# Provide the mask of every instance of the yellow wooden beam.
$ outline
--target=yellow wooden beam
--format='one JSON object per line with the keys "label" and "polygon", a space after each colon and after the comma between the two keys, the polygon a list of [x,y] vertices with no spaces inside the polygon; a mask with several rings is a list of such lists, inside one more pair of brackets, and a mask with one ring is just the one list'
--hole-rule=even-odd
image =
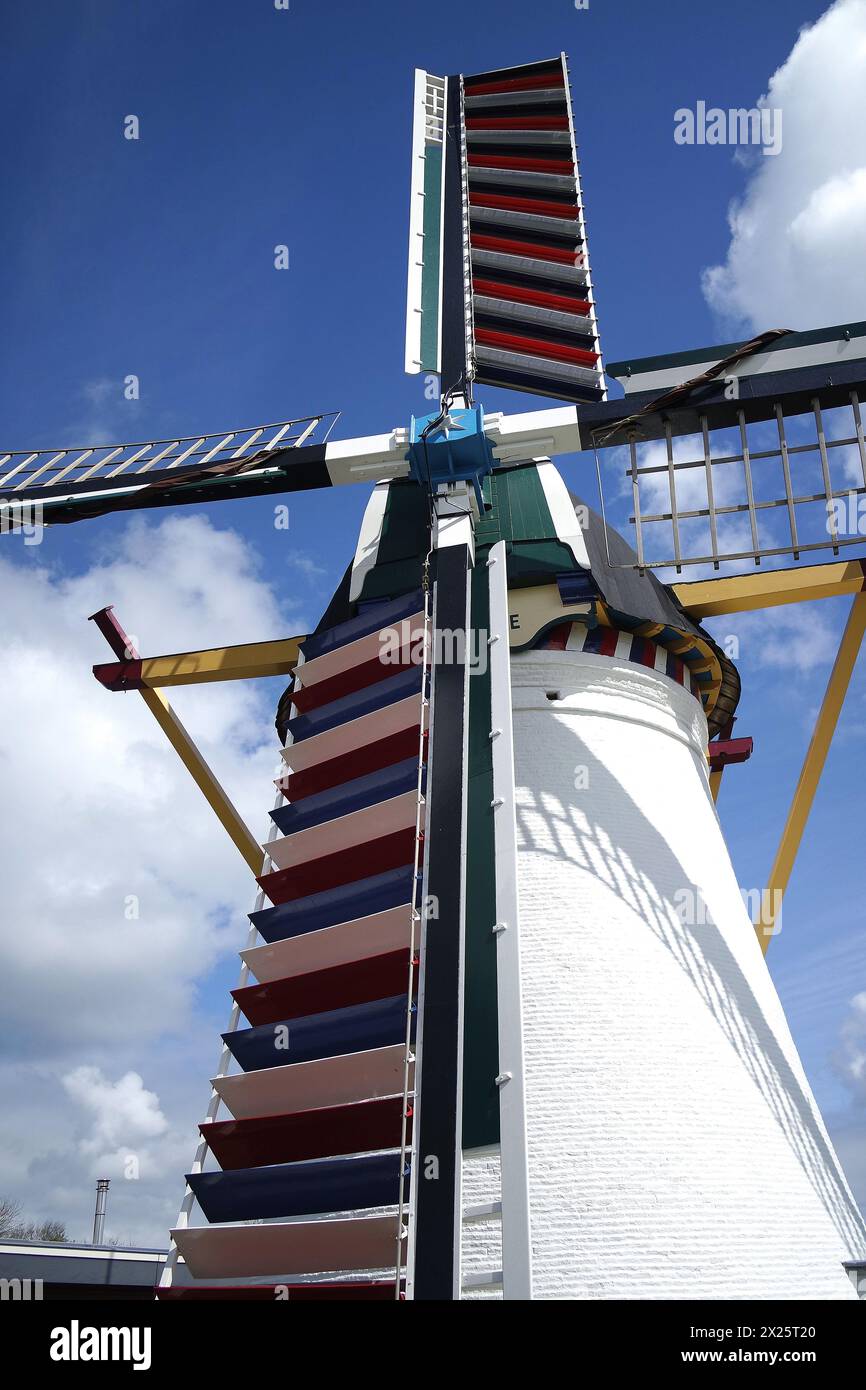
{"label": "yellow wooden beam", "polygon": [[[140,679],[130,688],[137,688],[147,706],[253,873],[257,875],[262,871],[264,860],[263,851],[161,691],[141,684]],[[250,648],[286,646],[282,643],[251,644],[247,647],[219,649],[153,660],[174,663],[175,674],[182,675],[184,669],[191,680],[242,678],[238,674],[222,676],[208,672],[236,670],[249,660]],[[124,670],[152,663],[143,661],[109,605],[90,616],[118,659],[115,668],[95,667],[94,672],[100,680],[99,672]],[[247,658],[234,658],[232,654],[246,652]],[[282,674],[276,671],[258,672],[252,674]],[[169,683],[187,683],[179,679]],[[261,651],[254,660],[261,661]],[[287,639],[295,643],[304,639]]]}
{"label": "yellow wooden beam", "polygon": [[290,674],[298,663],[300,645],[306,637],[302,635],[282,639],[141,659],[141,681],[150,688],[265,677]]}
{"label": "yellow wooden beam", "polygon": [[858,593],[864,588],[864,569],[859,561],[841,561],[826,564],[674,584],[673,592],[693,620],[823,598]]}
{"label": "yellow wooden beam", "polygon": [[263,851],[243,820],[164,695],[160,691],[144,688],[140,692],[144,702],[156,719],[172,746],[254,874],[260,874],[263,866]]}
{"label": "yellow wooden beam", "polygon": [[781,909],[782,898],[787,887],[857,658],[866,629],[866,593],[860,592],[855,596],[809,745],[769,878],[768,887],[764,900],[767,906],[761,913],[763,920],[755,926],[765,954]]}
{"label": "yellow wooden beam", "polygon": [[724,768],[720,768],[716,771],[711,771],[709,778],[710,789],[714,803],[717,802]]}

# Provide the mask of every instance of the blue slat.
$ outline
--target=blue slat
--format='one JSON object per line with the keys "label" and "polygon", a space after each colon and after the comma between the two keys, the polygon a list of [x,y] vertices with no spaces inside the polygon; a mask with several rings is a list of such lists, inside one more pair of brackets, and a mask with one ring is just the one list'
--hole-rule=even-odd
{"label": "blue slat", "polygon": [[378,604],[360,613],[354,618],[326,631],[310,635],[300,647],[306,661],[319,656],[409,617],[423,609],[425,597],[420,589],[396,599]]}
{"label": "blue slat", "polygon": [[368,1156],[295,1163],[257,1168],[189,1174],[187,1180],[209,1222],[236,1222],[254,1219],[279,1218],[346,1211],[398,1203],[401,1166],[399,1154],[386,1153]]}
{"label": "blue slat", "polygon": [[249,914],[250,920],[264,940],[270,944],[388,910],[412,901],[414,865],[407,865],[325,891]]}
{"label": "blue slat", "polygon": [[[401,762],[316,794],[304,798],[296,804],[284,806],[271,812],[271,818],[284,834],[290,834],[319,825],[417,788],[418,780],[418,758],[410,758]],[[426,767],[422,779],[422,790],[426,777]]]}
{"label": "blue slat", "polygon": [[423,669],[418,666],[409,668],[372,685],[289,720],[286,726],[294,741],[298,742],[406,698],[421,689]]}
{"label": "blue slat", "polygon": [[[406,1020],[406,994],[400,994],[377,1001],[223,1034],[223,1039],[244,1071],[256,1070],[393,1045],[405,1040]],[[412,1031],[414,1036],[416,1007],[413,1003]]]}

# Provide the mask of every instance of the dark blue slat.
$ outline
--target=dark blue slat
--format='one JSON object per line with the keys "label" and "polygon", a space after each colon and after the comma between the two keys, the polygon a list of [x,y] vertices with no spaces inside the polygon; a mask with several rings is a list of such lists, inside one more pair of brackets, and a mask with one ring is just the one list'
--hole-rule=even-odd
{"label": "dark blue slat", "polygon": [[358,616],[324,632],[312,634],[300,645],[305,659],[310,660],[379,630],[392,623],[396,623],[423,609],[424,599],[422,590],[416,590],[397,599],[378,604],[358,614]]}
{"label": "dark blue slat", "polygon": [[[401,994],[372,1002],[223,1034],[223,1039],[244,1071],[263,1069],[392,1045],[404,1041],[406,1025],[406,994]],[[416,1005],[412,1005],[412,1029],[414,1037]]]}
{"label": "dark blue slat", "polygon": [[[414,865],[407,865],[325,891],[251,913],[249,918],[263,939],[270,944],[390,909],[412,901],[412,891],[415,874]],[[420,884],[416,881],[416,899]]]}
{"label": "dark blue slat", "polygon": [[326,705],[296,716],[288,722],[286,726],[294,741],[298,742],[406,698],[421,689],[423,669],[419,666],[412,667],[362,690],[333,701]]}
{"label": "dark blue slat", "polygon": [[[601,387],[582,386],[563,378],[547,378],[526,374],[487,363],[483,365],[479,364],[475,380],[483,384],[509,389],[523,390],[531,394],[550,396],[560,400],[571,400],[583,403],[602,403],[603,391]],[[545,290],[554,286],[560,287],[557,282],[538,280],[538,287]]]}
{"label": "dark blue slat", "polygon": [[[290,834],[319,825],[417,788],[418,780],[418,758],[410,758],[401,762],[305,798],[296,804],[284,806],[271,812],[271,818],[284,834]],[[427,776],[422,775],[422,789]]]}
{"label": "dark blue slat", "polygon": [[352,1210],[398,1203],[401,1167],[399,1154],[387,1153],[371,1156],[192,1174],[186,1177],[208,1222],[235,1222],[253,1219],[290,1217]]}

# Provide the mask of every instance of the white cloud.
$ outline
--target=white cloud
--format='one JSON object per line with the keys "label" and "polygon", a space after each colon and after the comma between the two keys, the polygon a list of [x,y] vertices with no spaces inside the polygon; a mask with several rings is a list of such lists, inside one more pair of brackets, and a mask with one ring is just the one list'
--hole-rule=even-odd
{"label": "white cloud", "polygon": [[838,649],[839,629],[833,615],[829,614],[818,604],[798,604],[754,612],[733,614],[726,618],[710,620],[706,625],[719,642],[724,642],[730,637],[736,638],[738,645],[737,663],[744,671],[751,667],[764,667],[795,672],[804,676],[814,671],[828,672]]}
{"label": "white cloud", "polygon": [[[158,1144],[168,1136],[169,1122],[160,1107],[158,1095],[144,1088],[142,1077],[134,1071],[128,1072],[112,1083],[98,1067],[83,1065],[61,1077],[66,1094],[90,1117],[90,1126],[79,1138],[77,1147],[82,1158],[88,1163],[92,1177],[123,1177],[127,1171],[139,1172],[162,1166]],[[134,1159],[134,1167],[130,1169],[129,1160]],[[173,1152],[175,1145],[169,1145],[169,1153]]]}
{"label": "white cloud", "polygon": [[839,1070],[844,1080],[857,1097],[866,1102],[866,991],[862,991],[849,1000],[849,1013],[842,1026],[841,1033],[841,1045],[837,1060]]}
{"label": "white cloud", "polygon": [[[108,1223],[120,1236],[161,1243],[180,1199],[183,1171],[195,1147],[194,1119],[201,1118],[230,1001],[219,988],[203,999],[200,985],[215,967],[234,977],[231,957],[243,944],[255,886],[251,875],[137,694],[110,694],[94,680],[90,666],[113,657],[88,615],[111,601],[145,654],[272,638],[307,629],[310,614],[286,610],[256,569],[255,557],[241,537],[198,516],[134,523],[112,537],[111,552],[74,577],[52,569],[50,532],[42,546],[16,551],[12,536],[0,554],[4,617],[0,638],[0,774],[7,811],[0,846],[4,907],[0,932],[0,972],[4,989],[4,1057],[0,1078],[7,1138],[0,1156],[0,1193],[21,1199],[29,1216],[66,1218],[74,1235],[87,1234],[95,1166],[107,1165],[111,1177],[127,1150],[140,1156],[142,1180],[113,1187]],[[272,688],[241,682],[172,690],[170,699],[255,834],[264,840],[277,760]]]}
{"label": "white cloud", "polygon": [[703,277],[704,294],[711,307],[735,327],[758,331],[770,327],[805,328],[855,320],[866,315],[866,281],[863,274],[863,252],[866,236],[866,0],[837,0],[814,25],[803,29],[786,61],[771,77],[763,102],[783,111],[783,147],[777,157],[758,157],[743,196],[728,210],[731,239],[725,263],[708,268]]}
{"label": "white cloud", "polygon": [[303,574],[311,579],[323,577],[328,573],[327,569],[319,564],[313,557],[304,551],[292,550],[286,557],[286,563],[291,567],[297,569]]}

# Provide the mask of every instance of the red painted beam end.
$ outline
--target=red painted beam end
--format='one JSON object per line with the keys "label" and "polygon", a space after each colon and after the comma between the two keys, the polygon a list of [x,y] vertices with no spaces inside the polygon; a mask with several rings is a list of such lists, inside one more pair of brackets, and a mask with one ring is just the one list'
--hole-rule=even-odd
{"label": "red painted beam end", "polygon": [[747,737],[736,739],[711,741],[709,745],[710,769],[714,772],[719,771],[729,764],[743,763],[751,757],[753,750],[753,738]]}
{"label": "red painted beam end", "polygon": [[94,621],[115,655],[122,661],[134,660],[139,658],[139,654],[120,624],[114,613],[113,605],[109,605],[89,616],[88,621]]}
{"label": "red painted beam end", "polygon": [[104,687],[112,691],[121,691],[140,690],[144,688],[144,682],[142,678],[142,659],[138,659],[94,665],[92,669],[95,677]]}

